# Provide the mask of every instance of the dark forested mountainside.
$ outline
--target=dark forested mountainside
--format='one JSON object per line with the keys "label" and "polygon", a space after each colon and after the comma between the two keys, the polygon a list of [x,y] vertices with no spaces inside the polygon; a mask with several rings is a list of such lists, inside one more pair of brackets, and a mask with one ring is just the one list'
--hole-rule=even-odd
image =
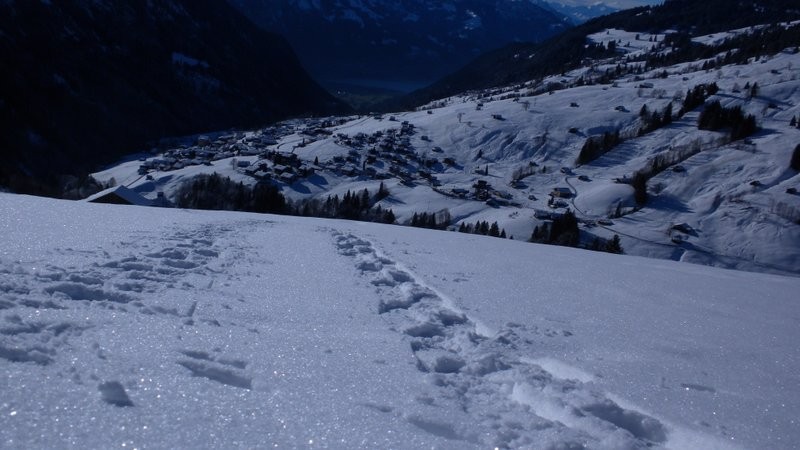
{"label": "dark forested mountainside", "polygon": [[340,112],[345,107],[320,87],[306,73],[283,38],[259,29],[225,2],[203,2],[183,0],[108,0],[101,2],[86,0],[51,1],[0,1],[0,119],[0,186],[14,191],[58,195],[65,175],[80,174],[163,137],[237,127],[254,126],[296,115]]}
{"label": "dark forested mountainside", "polygon": [[547,10],[529,1],[503,0],[455,0],[444,2],[425,0],[392,1],[380,0],[343,0],[335,2],[295,0],[227,0],[262,27],[286,36],[310,72],[323,83],[341,83],[399,89],[422,86],[453,71],[481,53],[514,42],[537,42],[569,28],[567,18],[552,10]]}

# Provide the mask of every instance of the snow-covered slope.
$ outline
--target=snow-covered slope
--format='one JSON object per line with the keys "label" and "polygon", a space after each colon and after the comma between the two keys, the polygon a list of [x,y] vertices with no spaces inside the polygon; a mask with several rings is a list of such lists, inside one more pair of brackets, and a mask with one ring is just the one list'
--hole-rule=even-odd
{"label": "snow-covered slope", "polygon": [[0,194],[0,446],[7,448],[270,448],[646,448],[793,448],[800,440],[800,360],[796,278],[739,272],[488,238],[366,223],[262,215],[89,204]]}
{"label": "snow-covered slope", "polygon": [[[180,184],[198,173],[217,172],[246,183],[256,183],[257,166],[294,201],[345,194],[346,190],[376,190],[383,181],[392,195],[379,204],[392,209],[402,224],[416,213],[449,210],[455,226],[480,220],[495,221],[517,240],[527,240],[542,218],[533,218],[537,210],[550,210],[547,199],[554,188],[565,188],[572,194],[555,213],[570,208],[578,214],[585,232],[607,239],[618,233],[626,253],[757,271],[800,274],[800,201],[792,191],[800,188],[800,175],[788,168],[792,151],[800,140],[800,129],[790,126],[792,117],[800,117],[800,55],[789,50],[745,65],[728,65],[712,71],[702,69],[703,61],[681,64],[635,75],[624,75],[611,84],[576,85],[578,81],[602,77],[616,70],[616,60],[520,86],[462,95],[435,102],[417,111],[387,115],[296,121],[249,133],[232,134],[217,141],[170,152],[180,165],[199,163],[179,155],[211,152],[216,161],[169,171],[152,170],[157,158],[150,158],[149,180],[137,172],[142,162],[133,161],[94,175],[98,180],[124,184],[152,198],[161,190],[172,197]],[[739,106],[756,117],[761,130],[748,140],[726,144],[725,133],[697,129],[699,110],[691,111],[669,125],[638,137],[641,107],[661,112],[671,103],[676,114],[687,91],[699,85],[714,82],[721,90],[708,101],[719,100],[726,106]],[[649,180],[650,202],[636,212],[632,187],[616,182],[647,166],[658,155],[697,150],[695,155]],[[637,56],[662,42],[665,36],[609,30],[589,37],[598,43],[616,42],[619,53]],[[626,141],[592,163],[577,167],[575,161],[588,137],[618,130]],[[316,159],[314,175],[280,181],[275,163],[264,158],[270,152],[292,153],[309,166]],[[491,186],[481,195],[474,186],[481,180]],[[609,223],[605,219],[618,211],[626,215]],[[756,97],[746,87],[756,83],[760,86]],[[237,166],[245,160],[251,167]]]}

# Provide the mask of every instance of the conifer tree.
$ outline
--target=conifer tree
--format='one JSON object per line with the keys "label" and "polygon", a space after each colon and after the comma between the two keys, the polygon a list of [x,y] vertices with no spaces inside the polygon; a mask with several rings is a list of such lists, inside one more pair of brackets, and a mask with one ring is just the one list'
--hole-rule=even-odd
{"label": "conifer tree", "polygon": [[480,234],[485,235],[487,235],[489,232],[490,227],[487,221],[482,221],[480,227]]}
{"label": "conifer tree", "polygon": [[622,254],[623,250],[621,246],[620,239],[619,235],[615,234],[611,240],[606,242],[605,249],[606,252],[618,254]]}
{"label": "conifer tree", "polygon": [[547,241],[552,244],[574,247],[578,245],[580,235],[577,218],[571,210],[567,210],[562,216],[554,219],[550,227],[549,234]]}
{"label": "conifer tree", "polygon": [[539,237],[539,229],[538,225],[534,227],[531,237],[529,241],[531,242],[535,242],[538,241]]}
{"label": "conifer tree", "polygon": [[637,204],[641,206],[646,203],[648,198],[647,191],[647,177],[643,174],[637,171],[632,178],[632,185],[634,189],[634,198]]}
{"label": "conifer tree", "polygon": [[366,188],[362,191],[361,195],[360,204],[361,209],[365,209],[369,208],[370,204],[370,196],[368,191]]}
{"label": "conifer tree", "polygon": [[434,213],[430,213],[432,214],[429,214],[426,222],[426,227],[432,229],[436,229],[437,227],[437,223],[436,216]]}
{"label": "conifer tree", "polygon": [[378,191],[376,195],[376,201],[379,201],[389,196],[390,195],[389,190],[388,190],[383,182],[381,182]]}
{"label": "conifer tree", "polygon": [[494,237],[499,237],[500,235],[498,223],[496,221],[491,224],[491,225],[489,229],[488,235]]}
{"label": "conifer tree", "polygon": [[392,210],[390,209],[389,209],[384,212],[383,217],[383,222],[389,224],[393,224],[396,222],[396,218]]}
{"label": "conifer tree", "polygon": [[760,89],[757,82],[754,82],[750,89],[750,97],[752,98],[758,96]]}
{"label": "conifer tree", "polygon": [[792,155],[790,166],[793,170],[798,171],[800,171],[800,144],[798,144],[795,148]]}

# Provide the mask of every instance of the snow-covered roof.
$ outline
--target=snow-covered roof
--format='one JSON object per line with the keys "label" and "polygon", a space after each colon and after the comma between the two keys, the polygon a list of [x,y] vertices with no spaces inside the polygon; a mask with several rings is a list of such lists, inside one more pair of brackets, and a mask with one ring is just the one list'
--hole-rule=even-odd
{"label": "snow-covered roof", "polygon": [[152,201],[144,197],[138,193],[124,186],[120,185],[109,188],[95,194],[85,199],[86,202],[103,203],[102,199],[112,195],[132,205],[143,206],[152,206]]}

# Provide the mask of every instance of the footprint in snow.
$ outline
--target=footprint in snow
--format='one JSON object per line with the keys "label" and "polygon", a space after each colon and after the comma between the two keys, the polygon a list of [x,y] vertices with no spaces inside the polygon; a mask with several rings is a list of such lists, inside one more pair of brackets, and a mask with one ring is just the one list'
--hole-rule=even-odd
{"label": "footprint in snow", "polygon": [[130,407],[134,406],[126,391],[121,383],[117,381],[101,383],[98,387],[102,400],[112,405],[119,407]]}
{"label": "footprint in snow", "polygon": [[179,352],[190,359],[182,359],[177,361],[178,364],[189,370],[192,376],[205,378],[221,384],[249,390],[253,389],[253,381],[252,377],[240,372],[247,367],[248,363],[243,360],[215,357],[206,352],[186,350]]}

